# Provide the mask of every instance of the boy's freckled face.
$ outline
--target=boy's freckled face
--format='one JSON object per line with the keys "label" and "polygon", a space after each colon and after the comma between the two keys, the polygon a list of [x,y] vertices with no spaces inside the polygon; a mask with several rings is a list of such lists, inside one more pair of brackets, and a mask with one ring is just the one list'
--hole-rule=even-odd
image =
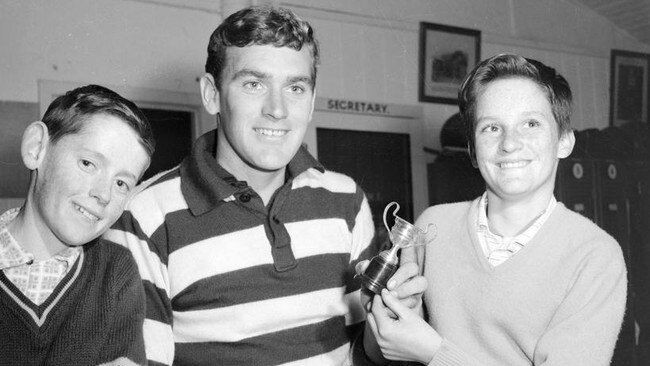
{"label": "boy's freckled face", "polygon": [[119,218],[129,197],[137,182],[149,165],[150,160],[135,131],[118,117],[101,114],[92,116],[84,123],[80,132],[64,136],[55,143],[49,143],[44,159],[38,168],[37,179],[32,198],[37,209],[38,220],[64,245],[82,245],[98,237],[105,231]]}
{"label": "boy's freckled face", "polygon": [[476,112],[477,122],[475,129],[476,155],[479,168],[486,182],[488,190],[500,197],[529,197],[542,195],[553,191],[558,160],[568,155],[567,150],[560,147],[568,145],[568,134],[559,135],[558,128],[549,99],[541,87],[529,79],[519,77],[498,79],[489,83],[477,100]]}

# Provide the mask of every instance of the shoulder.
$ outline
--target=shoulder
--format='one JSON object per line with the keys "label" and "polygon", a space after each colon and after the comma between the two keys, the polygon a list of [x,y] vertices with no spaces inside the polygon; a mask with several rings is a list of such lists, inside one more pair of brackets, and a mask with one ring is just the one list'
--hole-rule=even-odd
{"label": "shoulder", "polygon": [[582,215],[567,208],[560,201],[552,215],[554,217],[553,226],[559,226],[553,229],[558,230],[571,237],[583,238],[586,241],[599,241],[606,242],[618,246],[616,240],[609,234],[589,219]]}
{"label": "shoulder", "polygon": [[134,216],[139,216],[140,214],[149,215],[153,212],[158,211],[165,213],[181,209],[188,208],[181,190],[181,179],[178,167],[167,171],[162,172],[143,182],[137,187],[135,192],[126,207],[126,211],[131,211]]}
{"label": "shoulder", "polygon": [[310,168],[295,177],[292,185],[292,189],[297,189],[306,187],[315,188],[322,188],[334,193],[357,193],[357,184],[352,178],[346,175],[328,170],[322,171],[322,172],[314,168]]}
{"label": "shoulder", "polygon": [[113,242],[100,238],[84,246],[85,264],[84,272],[91,272],[90,277],[96,285],[103,284],[112,291],[123,291],[120,289],[125,289],[141,283],[141,279],[137,265],[129,249]]}
{"label": "shoulder", "polygon": [[[87,285],[92,286],[95,295],[104,305],[106,309],[112,309],[118,313],[125,312],[130,313],[128,317],[143,316],[145,301],[144,285],[136,263],[130,251],[124,247],[106,240],[98,239],[87,252],[90,261],[86,264],[90,280]],[[134,310],[135,305],[140,311],[131,314]]]}
{"label": "shoulder", "polygon": [[105,270],[110,271],[116,270],[120,271],[137,272],[137,266],[130,250],[123,246],[101,237],[92,243],[85,246],[85,251],[90,261],[95,262],[93,265],[99,267],[105,267]]}
{"label": "shoulder", "polygon": [[422,213],[416,221],[419,227],[432,222],[436,223],[443,222],[459,222],[459,220],[464,220],[467,216],[471,208],[476,205],[477,200],[472,201],[468,201],[435,205],[428,208]]}
{"label": "shoulder", "polygon": [[166,171],[160,172],[142,182],[137,186],[132,198],[131,202],[137,201],[139,197],[148,194],[169,190],[176,185],[180,185],[180,170],[178,166]]}
{"label": "shoulder", "polygon": [[578,252],[600,262],[609,264],[616,263],[620,266],[625,267],[624,259],[622,250],[618,242],[613,237],[587,218],[565,207],[562,203],[558,202],[558,205],[553,213],[553,220],[546,221],[550,224],[548,229],[557,237],[557,242],[561,242],[565,245],[567,250]]}

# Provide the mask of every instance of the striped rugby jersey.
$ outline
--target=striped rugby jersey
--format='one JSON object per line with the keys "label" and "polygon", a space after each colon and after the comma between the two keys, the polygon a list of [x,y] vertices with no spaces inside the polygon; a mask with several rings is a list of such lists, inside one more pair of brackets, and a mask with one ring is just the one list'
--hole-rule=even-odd
{"label": "striped rugby jersey", "polygon": [[144,330],[147,357],[151,365],[165,364],[271,365],[275,364],[310,365],[339,365],[348,363],[354,330],[359,329],[365,317],[359,298],[359,282],[354,277],[354,265],[360,260],[369,258],[377,253],[370,209],[364,194],[351,178],[326,170],[302,147],[288,165],[286,184],[277,191],[267,208],[256,193],[244,182],[238,181],[215,162],[216,132],[212,131],[198,139],[192,152],[178,167],[150,180],[132,200],[124,214],[105,237],[129,248],[136,258],[147,295],[147,309]]}

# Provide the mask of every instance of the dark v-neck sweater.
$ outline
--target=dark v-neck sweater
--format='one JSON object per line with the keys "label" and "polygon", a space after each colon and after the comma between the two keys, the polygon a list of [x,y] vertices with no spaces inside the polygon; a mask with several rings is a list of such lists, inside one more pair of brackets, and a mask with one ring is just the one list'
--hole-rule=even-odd
{"label": "dark v-neck sweater", "polygon": [[83,252],[68,273],[45,302],[38,306],[33,303],[0,271],[0,365],[95,365],[125,358],[139,364],[144,364],[144,347],[142,335],[142,325],[144,317],[144,292],[135,262],[127,249],[109,242],[97,240],[84,246]]}

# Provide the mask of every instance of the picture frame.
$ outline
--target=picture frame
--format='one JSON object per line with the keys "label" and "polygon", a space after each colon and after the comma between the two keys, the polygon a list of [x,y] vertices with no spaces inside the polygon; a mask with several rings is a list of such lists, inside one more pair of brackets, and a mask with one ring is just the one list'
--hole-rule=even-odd
{"label": "picture frame", "polygon": [[419,101],[424,102],[451,104],[456,104],[459,86],[466,74],[472,70],[480,60],[481,44],[481,31],[472,29],[425,22],[420,22],[419,39]]}
{"label": "picture frame", "polygon": [[618,127],[629,122],[633,122],[650,123],[650,54],[622,50],[612,49],[610,63],[610,125]]}

